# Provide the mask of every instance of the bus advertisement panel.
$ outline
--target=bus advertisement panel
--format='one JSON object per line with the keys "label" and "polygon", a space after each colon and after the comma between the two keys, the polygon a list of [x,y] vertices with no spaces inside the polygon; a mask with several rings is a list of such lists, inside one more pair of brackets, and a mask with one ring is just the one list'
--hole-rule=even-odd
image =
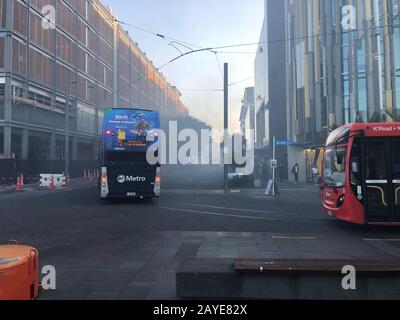
{"label": "bus advertisement panel", "polygon": [[[148,110],[134,109],[107,109],[104,115],[102,134],[102,142],[100,196],[103,199],[117,197],[121,198],[126,197],[144,198],[149,197],[158,197],[160,194],[160,165],[151,165],[147,162],[146,153],[149,147],[157,141],[156,133],[160,126],[160,120],[158,112]],[[154,131],[154,139],[151,143],[147,141],[147,136],[152,134]]]}

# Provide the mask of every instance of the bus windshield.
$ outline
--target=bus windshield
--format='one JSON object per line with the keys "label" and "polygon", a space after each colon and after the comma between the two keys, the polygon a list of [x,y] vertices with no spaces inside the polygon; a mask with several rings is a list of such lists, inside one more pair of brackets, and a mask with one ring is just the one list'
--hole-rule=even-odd
{"label": "bus windshield", "polygon": [[[345,162],[347,151],[347,147],[342,147],[328,149],[325,154],[324,173],[324,181],[325,187],[336,188],[345,186],[345,173],[346,167]],[[343,161],[337,161],[340,157]]]}

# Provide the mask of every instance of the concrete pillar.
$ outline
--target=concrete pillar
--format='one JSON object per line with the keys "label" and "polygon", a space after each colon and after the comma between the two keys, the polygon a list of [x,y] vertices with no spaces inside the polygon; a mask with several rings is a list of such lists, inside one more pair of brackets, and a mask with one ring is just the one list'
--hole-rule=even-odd
{"label": "concrete pillar", "polygon": [[56,135],[54,130],[51,134],[50,141],[50,160],[55,160],[56,156]]}
{"label": "concrete pillar", "polygon": [[373,63],[372,40],[372,19],[371,4],[371,0],[365,0],[365,5],[366,11],[365,15],[366,23],[366,37],[365,35],[366,41],[366,62],[367,84],[367,103],[368,107],[367,122],[375,111],[374,85],[373,70]]}
{"label": "concrete pillar", "polygon": [[[118,90],[118,54],[119,34],[119,27],[118,22],[115,21],[113,24],[114,28],[114,54],[113,58],[114,66],[113,64],[114,72],[114,83],[113,102],[113,106],[115,109],[118,105],[118,95],[119,97]],[[140,84],[139,86],[139,97],[140,95]]]}
{"label": "concrete pillar", "polygon": [[[330,25],[336,24],[336,30],[332,30],[328,31],[331,32],[336,31],[336,39],[335,44],[331,43],[327,48],[328,51],[330,51],[330,47],[334,45],[334,59],[329,63],[333,64],[331,71],[328,75],[328,79],[335,79],[336,82],[335,87],[335,93],[332,86],[329,92],[332,92],[333,99],[330,101],[335,105],[333,105],[329,114],[329,119],[331,119],[329,125],[333,125],[332,120],[338,126],[344,124],[344,109],[343,98],[342,81],[342,77],[338,76],[336,78],[334,74],[339,75],[343,72],[342,45],[343,40],[342,31],[343,33],[341,22],[341,7],[336,5],[336,21],[331,20]],[[331,84],[333,87],[333,80]],[[328,6],[330,8],[330,2]]]}
{"label": "concrete pillar", "polygon": [[391,58],[391,45],[389,31],[389,15],[388,4],[387,0],[382,0],[383,21],[384,43],[384,64],[385,72],[384,70],[385,84],[386,108],[388,114],[387,119],[391,122],[393,119],[394,114],[393,105],[392,79],[391,69],[392,71]]}
{"label": "concrete pillar", "polygon": [[99,161],[99,156],[100,150],[99,141],[97,140],[96,139],[93,143],[93,160],[97,161],[98,159]]}
{"label": "concrete pillar", "polygon": [[21,157],[23,160],[27,160],[29,157],[29,129],[27,128],[25,128],[22,133],[22,152]]}
{"label": "concrete pillar", "polygon": [[375,30],[374,28],[373,33],[374,31],[372,51],[374,53],[373,62],[374,89],[375,93],[375,112],[380,113],[383,106],[383,83],[382,78],[383,74],[382,61],[382,56],[381,33],[382,29],[381,27],[379,9],[379,0],[373,0],[373,18]]}
{"label": "concrete pillar", "polygon": [[93,143],[93,156],[94,160],[98,160],[99,154],[99,146],[100,140],[99,131],[100,127],[99,122],[99,110],[98,106],[96,106],[95,113],[95,135],[96,137]]}
{"label": "concrete pillar", "polygon": [[[11,75],[12,69],[12,33],[7,33],[5,40],[5,68],[6,72],[5,85],[4,117],[4,158],[11,158],[11,142],[12,110],[12,103],[11,99],[12,91]],[[6,0],[6,18],[7,16],[6,25],[6,30],[12,30],[13,26],[13,12],[14,0]]]}
{"label": "concrete pillar", "polygon": [[72,160],[75,161],[78,159],[78,138],[74,136],[72,140]]}
{"label": "concrete pillar", "polygon": [[[355,71],[354,56],[356,56],[357,55],[353,38],[354,34],[354,31],[352,31],[348,34],[349,38],[349,58],[348,56],[349,62],[348,72],[349,74],[349,102],[348,109],[349,107],[348,114],[348,121],[353,123],[355,119],[356,118],[352,119],[352,111],[354,111],[355,107],[355,89],[354,91],[355,86],[354,69]],[[353,1],[351,0],[349,2],[350,5],[353,5]]]}

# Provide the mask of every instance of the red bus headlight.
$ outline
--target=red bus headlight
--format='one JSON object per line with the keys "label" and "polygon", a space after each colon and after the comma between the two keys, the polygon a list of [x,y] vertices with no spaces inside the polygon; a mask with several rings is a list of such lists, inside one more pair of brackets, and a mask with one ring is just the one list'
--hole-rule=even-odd
{"label": "red bus headlight", "polygon": [[337,208],[343,207],[342,206],[344,203],[345,199],[345,195],[343,195],[340,197],[339,198],[337,202]]}

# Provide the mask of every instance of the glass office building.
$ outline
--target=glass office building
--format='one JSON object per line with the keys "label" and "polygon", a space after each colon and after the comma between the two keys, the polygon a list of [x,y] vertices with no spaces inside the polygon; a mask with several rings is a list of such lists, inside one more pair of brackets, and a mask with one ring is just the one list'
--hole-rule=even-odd
{"label": "glass office building", "polygon": [[42,160],[61,160],[65,158],[65,138],[68,133],[71,151],[69,157],[73,160],[94,160],[97,156],[98,136],[101,126],[103,110],[108,107],[137,107],[158,110],[162,116],[172,118],[187,114],[187,110],[181,100],[181,94],[175,87],[170,85],[162,73],[157,70],[145,54],[116,20],[116,16],[98,0],[0,0],[0,158],[8,158]]}
{"label": "glass office building", "polygon": [[[333,129],[343,124],[355,122],[400,121],[400,0],[285,0],[278,3],[274,0],[265,0],[265,18],[255,66],[256,90],[256,110],[266,110],[267,117],[261,116],[262,121],[257,121],[257,146],[266,142],[270,144],[272,136],[285,136],[278,129],[284,127],[287,131],[284,139],[288,142],[287,151],[288,170],[296,163],[300,164],[300,179],[306,180],[319,155],[318,149],[323,145],[328,133]],[[271,89],[268,79],[272,74],[274,84],[279,83],[273,66],[281,66],[284,84],[279,85],[286,89],[273,101],[272,96],[276,89]],[[278,21],[274,18],[282,5],[285,16]],[[285,125],[273,127],[282,116],[286,118]],[[281,56],[285,56],[284,62],[279,61]],[[271,114],[275,111],[276,117]]]}
{"label": "glass office building", "polygon": [[286,0],[286,26],[287,84],[290,89],[287,102],[290,113],[289,120],[293,141],[310,146],[322,145],[327,133],[331,129],[346,123],[357,122],[390,121],[400,119],[400,75],[399,71],[400,49],[400,31],[399,0]]}

